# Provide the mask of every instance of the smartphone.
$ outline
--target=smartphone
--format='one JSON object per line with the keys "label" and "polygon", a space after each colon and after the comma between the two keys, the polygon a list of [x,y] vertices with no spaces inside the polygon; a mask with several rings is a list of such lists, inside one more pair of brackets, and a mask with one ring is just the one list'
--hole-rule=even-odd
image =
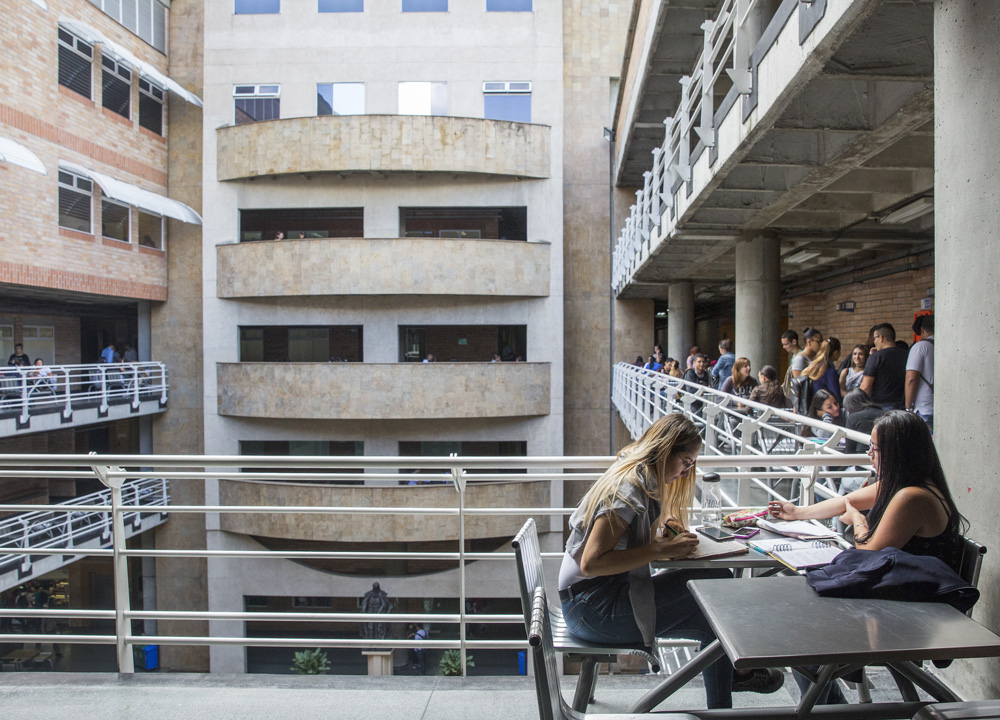
{"label": "smartphone", "polygon": [[732,534],[733,538],[743,540],[751,538],[761,531],[757,528],[748,526],[737,530]]}
{"label": "smartphone", "polygon": [[710,526],[696,528],[697,532],[716,541],[720,541],[727,540],[733,537],[733,534],[719,527]]}

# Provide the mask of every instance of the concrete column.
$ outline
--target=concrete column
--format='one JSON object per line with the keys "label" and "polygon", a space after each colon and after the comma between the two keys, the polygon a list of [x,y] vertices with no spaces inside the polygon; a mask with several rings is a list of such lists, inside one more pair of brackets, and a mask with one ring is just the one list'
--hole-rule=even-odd
{"label": "concrete column", "polygon": [[668,289],[668,332],[667,355],[680,361],[683,370],[689,349],[694,342],[695,329],[693,285],[689,282],[672,283]]}
{"label": "concrete column", "polygon": [[780,362],[780,244],[777,237],[757,235],[740,241],[736,246],[735,331],[735,353],[737,357],[748,357],[755,373],[764,365],[771,365],[778,369]]}
{"label": "concrete column", "polygon": [[[1000,102],[1000,45],[995,41],[1000,22],[1000,4],[962,0],[936,0],[934,7],[935,218],[936,356],[935,417],[935,443],[959,510],[970,522],[969,536],[992,549],[1000,543],[996,514],[1000,501],[1000,487],[989,469],[997,466],[996,426],[996,398],[1000,396],[1000,375],[983,371],[982,361],[968,348],[966,340],[972,337],[980,348],[995,347],[1000,340],[996,319],[1000,314],[1000,278],[994,270],[1000,262],[1000,147],[997,137]],[[1000,697],[1000,659],[957,661],[941,673],[960,696],[972,698]],[[1000,582],[1000,564],[986,560],[979,585],[984,594],[972,613],[975,620],[1000,633],[1000,595],[993,591]]]}

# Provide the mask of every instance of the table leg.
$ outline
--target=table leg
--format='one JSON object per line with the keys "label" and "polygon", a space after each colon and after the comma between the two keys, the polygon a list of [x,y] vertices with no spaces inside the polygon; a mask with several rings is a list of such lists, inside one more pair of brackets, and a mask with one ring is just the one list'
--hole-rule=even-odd
{"label": "table leg", "polygon": [[911,661],[888,664],[890,671],[894,670],[925,691],[939,702],[958,702],[962,701],[947,686]]}
{"label": "table leg", "polygon": [[919,697],[913,683],[906,676],[893,666],[887,664],[887,668],[896,684],[904,701],[911,702],[917,701]]}
{"label": "table leg", "polygon": [[650,691],[645,694],[632,707],[628,712],[635,714],[649,712],[665,699],[722,656],[724,651],[719,640],[715,640],[701,651],[691,660]]}
{"label": "table leg", "polygon": [[816,678],[803,695],[796,710],[797,714],[801,717],[807,717],[810,713],[815,705],[820,694],[827,684],[833,680],[838,669],[837,665],[828,665],[821,668]]}

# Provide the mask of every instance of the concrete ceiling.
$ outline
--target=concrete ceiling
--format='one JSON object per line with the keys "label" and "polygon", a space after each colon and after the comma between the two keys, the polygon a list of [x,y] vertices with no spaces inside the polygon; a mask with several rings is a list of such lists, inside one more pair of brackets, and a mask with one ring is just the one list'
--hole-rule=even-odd
{"label": "concrete ceiling", "polygon": [[[748,144],[703,193],[677,228],[678,234],[636,276],[622,297],[665,297],[667,284],[685,279],[696,283],[696,296],[706,301],[734,294],[734,245],[742,234],[757,232],[773,233],[781,238],[782,280],[787,287],[800,285],[812,277],[881,257],[896,257],[927,248],[933,241],[933,214],[904,224],[879,223],[878,219],[922,196],[933,196],[933,21],[931,0],[884,0],[844,38],[822,70],[805,85],[752,146]],[[660,37],[651,67],[655,72],[644,85],[639,121],[630,132],[624,160],[619,169],[619,185],[640,184],[641,173],[650,168],[650,150],[663,141],[663,125],[656,134],[646,123],[673,113],[680,96],[670,71],[675,65],[680,77],[681,55],[688,52],[687,74],[700,51],[700,25],[716,3],[687,1],[682,9],[671,4],[664,23],[672,29]]]}

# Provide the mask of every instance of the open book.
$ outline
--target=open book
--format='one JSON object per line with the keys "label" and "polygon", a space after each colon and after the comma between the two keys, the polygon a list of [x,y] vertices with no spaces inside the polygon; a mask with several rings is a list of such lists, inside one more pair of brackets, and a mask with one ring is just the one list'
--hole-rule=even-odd
{"label": "open book", "polygon": [[751,547],[773,557],[787,566],[795,570],[826,565],[832,562],[843,550],[834,540],[807,540],[781,539],[761,540],[751,539],[747,544]]}
{"label": "open book", "polygon": [[773,521],[759,518],[756,522],[757,527],[776,533],[801,540],[835,537],[835,532],[807,521]]}

